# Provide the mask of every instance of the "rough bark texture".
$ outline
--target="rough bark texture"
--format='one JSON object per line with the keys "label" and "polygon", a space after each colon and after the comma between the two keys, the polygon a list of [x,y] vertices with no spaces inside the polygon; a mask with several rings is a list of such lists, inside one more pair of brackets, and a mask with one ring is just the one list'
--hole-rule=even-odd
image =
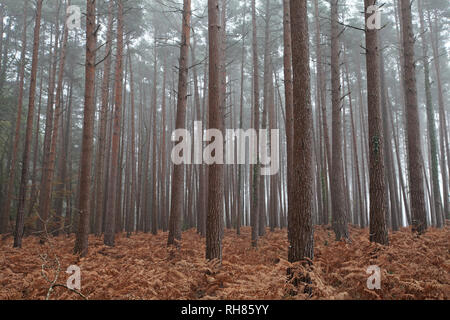
{"label": "rough bark texture", "polygon": [[420,234],[425,232],[427,228],[427,224],[424,193],[423,169],[421,145],[419,115],[418,110],[415,68],[414,43],[414,33],[412,23],[411,4],[411,0],[401,0],[402,17],[404,68],[404,83],[405,99],[406,117],[407,123],[406,127],[407,131],[407,143],[409,170],[409,182],[411,198],[411,210],[413,231]]}
{"label": "rough bark texture", "polygon": [[19,192],[17,214],[14,235],[14,247],[21,247],[23,234],[26,194],[26,190],[28,178],[28,166],[33,125],[35,103],[36,83],[36,78],[38,62],[38,57],[40,37],[40,30],[42,6],[43,0],[38,0],[36,6],[36,11],[33,46],[32,63],[30,79],[30,84],[27,123],[26,126],[25,141],[22,160],[22,168]]}
{"label": "rough bark texture", "polygon": [[123,18],[123,5],[120,0],[117,4],[117,46],[115,72],[115,88],[113,126],[112,142],[110,164],[110,171],[108,192],[107,199],[108,197],[105,219],[105,225],[104,244],[110,246],[114,246],[116,226],[116,212],[118,203],[117,196],[117,186],[119,159],[119,149],[122,105],[123,67],[123,37],[124,33]]}
{"label": "rough bark texture", "polygon": [[[223,202],[224,186],[223,165],[215,163],[209,166],[208,175],[208,204],[206,220],[206,259],[211,260],[215,259],[222,260],[222,239],[221,230],[223,215]],[[217,0],[208,0],[208,22],[209,26],[208,30],[209,40],[209,88],[208,92],[209,96],[209,128],[222,130],[223,126],[223,118],[222,111],[220,107],[220,48],[221,44],[220,35],[219,12],[219,5]]]}
{"label": "rough bark texture", "polygon": [[348,230],[345,209],[345,202],[343,186],[344,177],[343,172],[342,145],[342,131],[341,98],[340,73],[339,53],[340,49],[339,40],[338,6],[338,0],[331,0],[331,73],[332,95],[332,152],[331,189],[332,211],[332,222],[337,241],[348,238]]}
{"label": "rough bark texture", "polygon": [[[187,84],[190,38],[191,16],[191,0],[184,0],[183,8],[182,27],[182,33],[180,51],[179,68],[178,93],[176,115],[176,129],[181,129],[185,128],[187,101]],[[174,165],[173,173],[171,207],[169,221],[169,226],[168,245],[175,245],[177,240],[181,240],[181,233],[182,229],[181,223],[182,216],[184,181],[184,164],[179,165]]]}
{"label": "rough bark texture", "polygon": [[291,193],[292,197],[289,201],[288,222],[288,228],[290,245],[288,252],[288,258],[290,262],[300,261],[306,258],[313,259],[314,233],[312,218],[313,186],[312,142],[312,113],[310,93],[309,44],[308,29],[307,0],[290,0],[291,30],[297,30],[292,35],[293,86],[294,90],[293,103],[294,134],[295,138],[293,142],[293,156],[295,160],[293,164],[292,183],[295,187]]}
{"label": "rough bark texture", "polygon": [[85,76],[85,97],[82,144],[82,149],[80,165],[79,200],[78,206],[79,214],[79,221],[75,244],[74,253],[86,257],[88,250],[89,218],[90,214],[89,209],[89,204],[91,177],[91,163],[93,151],[93,143],[95,104],[94,96],[95,92],[95,62],[96,40],[96,0],[87,0],[86,27],[86,53]]}
{"label": "rough bark texture", "polygon": [[[387,201],[386,196],[384,153],[384,149],[380,97],[380,60],[378,34],[378,30],[366,27],[365,29],[366,39],[366,56],[367,78],[368,106],[369,149],[369,153],[370,199],[370,241],[379,243],[384,245],[388,245],[388,237],[385,218]],[[372,15],[368,13],[368,7],[374,5],[377,0],[364,0],[365,6],[366,20]]]}

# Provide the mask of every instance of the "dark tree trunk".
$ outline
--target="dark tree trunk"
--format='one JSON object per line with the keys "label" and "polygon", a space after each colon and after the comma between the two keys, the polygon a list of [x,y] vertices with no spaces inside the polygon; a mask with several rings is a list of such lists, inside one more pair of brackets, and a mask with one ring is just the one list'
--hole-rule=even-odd
{"label": "dark tree trunk", "polygon": [[422,157],[420,131],[420,127],[417,98],[416,78],[415,73],[414,38],[414,33],[412,23],[411,0],[401,0],[402,17],[404,68],[404,80],[405,101],[407,125],[407,143],[409,170],[409,182],[411,198],[411,208],[413,231],[421,234],[425,232],[427,228],[427,224],[424,193],[424,189]]}
{"label": "dark tree trunk", "polygon": [[[182,30],[182,36],[180,49],[179,72],[178,95],[177,101],[176,124],[176,129],[185,129],[187,101],[187,83],[190,39],[191,17],[191,0],[184,0],[183,5]],[[171,207],[169,221],[169,226],[168,245],[175,245],[177,240],[181,240],[182,225],[181,225],[184,188],[184,164],[174,165],[172,182],[171,203]]]}
{"label": "dark tree trunk", "polygon": [[82,145],[82,149],[80,166],[79,199],[78,207],[79,211],[79,221],[75,244],[74,253],[82,256],[86,256],[88,252],[89,216],[90,216],[89,207],[89,202],[91,182],[91,163],[93,151],[94,118],[95,110],[95,102],[94,98],[95,90],[95,62],[96,40],[96,0],[87,0],[86,29],[86,54],[85,77],[85,98]]}
{"label": "dark tree trunk", "polygon": [[290,0],[291,30],[296,30],[292,35],[293,86],[293,115],[294,127],[293,156],[296,160],[293,164],[292,172],[287,174],[292,174],[292,185],[296,187],[291,191],[292,199],[289,200],[288,227],[290,245],[288,252],[288,262],[296,262],[306,258],[313,259],[314,241],[314,233],[312,217],[313,189],[312,138],[312,112],[310,90],[309,45],[307,7],[307,1]]}
{"label": "dark tree trunk", "polygon": [[[369,149],[370,169],[369,168],[370,180],[370,241],[379,243],[384,245],[388,245],[388,236],[385,217],[386,215],[387,197],[386,199],[384,144],[382,126],[380,82],[380,59],[378,33],[377,29],[370,28],[366,25],[365,29],[366,39],[366,57],[367,79],[368,105]],[[365,0],[365,20],[369,19],[368,7],[376,4],[376,0]]]}
{"label": "dark tree trunk", "polygon": [[[222,260],[222,224],[223,214],[224,178],[223,165],[215,163],[209,166],[208,173],[208,204],[206,222],[206,259],[211,260],[215,259]],[[222,111],[220,107],[220,92],[221,88],[220,81],[220,50],[221,42],[220,38],[219,7],[218,0],[208,0],[208,16],[209,26],[208,30],[209,46],[209,88],[208,92],[209,96],[209,121],[208,128],[221,130],[223,127],[223,118]]]}
{"label": "dark tree trunk", "polygon": [[26,195],[28,178],[28,166],[32,133],[35,102],[36,82],[36,78],[38,62],[38,57],[40,37],[41,13],[43,0],[37,0],[36,11],[33,46],[32,65],[30,79],[29,102],[25,138],[22,161],[22,170],[20,184],[16,222],[14,237],[14,247],[21,247],[24,227],[24,219]]}

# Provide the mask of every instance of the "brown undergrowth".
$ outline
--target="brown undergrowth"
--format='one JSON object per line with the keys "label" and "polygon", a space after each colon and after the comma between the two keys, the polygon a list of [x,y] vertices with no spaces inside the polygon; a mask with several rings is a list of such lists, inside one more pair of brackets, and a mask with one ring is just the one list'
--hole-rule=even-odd
{"label": "brown undergrowth", "polygon": [[[368,231],[350,227],[351,242],[335,242],[332,230],[317,226],[315,234],[315,257],[312,264],[290,264],[287,260],[287,236],[285,230],[278,230],[260,239],[258,250],[252,249],[250,243],[250,228],[242,228],[242,234],[238,237],[233,230],[226,231],[223,243],[223,262],[221,266],[216,261],[208,262],[204,259],[205,241],[193,230],[185,232],[179,249],[166,247],[167,233],[157,235],[139,234],[127,238],[123,235],[118,236],[115,248],[104,247],[102,238],[90,237],[89,257],[81,258],[73,255],[74,236],[60,236],[43,245],[39,244],[39,237],[24,238],[22,250],[12,248],[12,239],[3,240],[0,244],[0,299],[45,299],[49,286],[41,274],[42,256],[50,251],[58,257],[61,265],[60,278],[65,283],[68,276],[64,271],[71,265],[78,265],[81,269],[81,292],[90,299],[296,299],[450,299],[450,226],[442,230],[432,229],[422,236],[413,235],[408,228],[390,235],[390,246],[386,247],[368,242]],[[368,290],[366,269],[371,265],[378,265],[381,269],[381,290]],[[78,295],[63,288],[55,288],[51,299],[81,299]],[[289,281],[286,272],[289,268],[296,270],[307,283],[300,281]]]}

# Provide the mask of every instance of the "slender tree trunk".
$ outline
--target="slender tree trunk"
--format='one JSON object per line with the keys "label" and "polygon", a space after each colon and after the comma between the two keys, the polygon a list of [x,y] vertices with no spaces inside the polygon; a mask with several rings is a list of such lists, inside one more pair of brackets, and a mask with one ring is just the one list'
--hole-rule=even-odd
{"label": "slender tree trunk", "polygon": [[422,58],[424,70],[425,96],[426,107],[427,113],[428,135],[431,157],[431,173],[433,197],[431,204],[434,210],[436,218],[436,226],[441,229],[444,225],[442,210],[442,205],[440,193],[439,174],[438,167],[439,163],[438,158],[439,153],[436,135],[435,119],[435,115],[432,98],[431,89],[430,71],[428,53],[428,47],[425,35],[425,23],[422,5],[422,1],[420,0],[418,2],[421,40],[422,44],[422,52],[423,56]]}
{"label": "slender tree trunk", "polygon": [[[24,83],[24,76],[26,59],[27,35],[27,4],[24,4],[23,20],[22,43],[19,73],[19,85],[18,100],[17,115],[15,127],[15,131],[13,145],[8,181],[5,194],[6,194],[4,202],[3,212],[1,216],[2,220],[0,222],[0,233],[6,233],[8,228],[10,217],[11,200],[13,196],[13,192],[18,152],[20,137],[20,133],[23,103]],[[3,21],[0,21],[0,39],[3,35]],[[3,9],[4,8],[0,8],[0,20],[3,20]],[[0,53],[1,51],[1,44],[0,46]]]}
{"label": "slender tree trunk", "polygon": [[117,196],[120,197],[121,195],[117,195],[117,187],[119,159],[120,126],[122,109],[123,63],[123,36],[124,32],[123,21],[123,5],[121,1],[117,3],[117,24],[117,47],[115,71],[115,93],[113,127],[111,154],[111,163],[109,180],[108,197],[107,207],[105,219],[105,226],[104,243],[108,246],[114,246],[116,227],[117,222],[115,217],[117,208]]}
{"label": "slender tree trunk", "polygon": [[[254,128],[258,133],[259,127],[259,112],[260,114],[259,105],[259,79],[257,34],[256,11],[256,7],[255,0],[252,0],[252,37],[253,65],[253,100]],[[258,198],[259,196],[260,179],[259,164],[259,158],[257,155],[256,163],[253,167],[252,178],[252,198],[251,215],[252,237],[251,239],[253,247],[257,247],[258,238],[259,236],[260,202]]]}
{"label": "slender tree trunk", "polygon": [[427,224],[424,194],[424,190],[420,130],[420,125],[418,109],[415,69],[414,42],[414,36],[412,23],[411,4],[411,0],[401,0],[402,16],[403,43],[404,53],[404,85],[406,104],[407,130],[407,143],[409,170],[409,180],[411,199],[411,211],[412,215],[413,231],[421,234],[425,232],[427,228]]}
{"label": "slender tree trunk", "polygon": [[154,131],[153,136],[152,146],[153,150],[152,165],[153,189],[152,196],[152,226],[151,231],[153,235],[157,234],[158,227],[157,210],[157,173],[156,169],[157,155],[157,142],[156,138],[157,134],[156,135],[157,129],[156,120],[157,112],[156,114],[157,104],[157,56],[156,47],[155,45],[154,60],[154,72],[153,85],[152,100],[153,98],[152,108],[153,118],[152,127]]}
{"label": "slender tree trunk", "polygon": [[[62,107],[63,82],[68,36],[68,29],[65,24],[61,50],[59,59],[58,80],[56,90],[55,105],[53,125],[48,166],[45,187],[46,185],[46,190],[41,189],[41,198],[45,200],[42,204],[42,209],[49,211],[50,207],[52,191],[52,185],[55,168],[56,158],[56,150],[59,137],[60,129],[61,116],[63,108]],[[55,219],[56,230],[60,229],[61,222],[57,216]],[[55,236],[59,233],[56,231]]]}
{"label": "slender tree trunk", "polygon": [[[441,160],[441,171],[444,190],[444,201],[444,216],[448,219],[450,219],[449,193],[449,185],[448,178],[450,167],[450,157],[448,136],[447,124],[443,93],[443,89],[441,77],[440,56],[439,54],[437,30],[434,30],[429,9],[427,12],[427,16],[430,29],[432,46],[434,65],[436,74],[438,90],[439,117],[440,125],[440,138]],[[447,154],[447,165],[445,162],[445,154]]]}
{"label": "slender tree trunk", "polygon": [[[191,17],[191,0],[184,0],[183,5],[182,30],[182,36],[180,49],[179,72],[178,95],[177,101],[176,124],[176,129],[185,129],[187,101],[187,88],[188,66],[188,62],[190,39]],[[168,245],[175,245],[177,240],[181,240],[181,226],[183,196],[184,182],[184,164],[174,165],[172,180],[171,205],[169,224]]]}
{"label": "slender tree trunk", "polygon": [[342,147],[342,125],[341,102],[340,70],[339,55],[339,38],[338,5],[338,0],[331,0],[331,60],[332,104],[332,151],[331,190],[333,229],[336,236],[336,240],[347,239],[349,237],[345,211],[345,202],[343,186],[343,170]]}
{"label": "slender tree trunk", "polygon": [[128,55],[130,75],[130,87],[131,111],[130,117],[131,125],[130,132],[130,141],[131,172],[131,183],[130,206],[128,225],[129,226],[128,231],[133,231],[134,230],[136,210],[136,191],[137,187],[136,176],[136,156],[135,133],[135,106],[134,83],[132,62],[130,50],[128,47]]}
{"label": "slender tree trunk", "polygon": [[89,218],[90,214],[89,209],[89,202],[91,182],[91,164],[93,149],[93,143],[95,103],[94,97],[95,89],[95,62],[96,40],[96,0],[87,0],[86,29],[86,54],[85,77],[85,100],[82,145],[80,168],[79,195],[79,221],[75,244],[74,253],[86,257],[88,250]]}
{"label": "slender tree trunk", "polygon": [[96,161],[96,170],[95,174],[96,184],[96,204],[95,233],[98,237],[102,234],[104,203],[104,167],[106,150],[106,139],[107,123],[109,99],[110,77],[112,55],[111,51],[112,47],[113,10],[113,2],[111,1],[108,5],[108,21],[106,45],[105,54],[107,55],[104,63],[102,87],[101,99],[100,122],[98,146],[98,151]]}
{"label": "slender tree trunk", "polygon": [[14,247],[21,247],[24,227],[24,217],[26,196],[28,176],[28,166],[32,133],[35,102],[36,82],[36,78],[38,62],[38,57],[40,36],[41,14],[43,0],[37,0],[36,11],[33,46],[32,65],[30,79],[29,102],[25,138],[25,143],[23,151],[22,164],[22,169],[19,193],[17,214],[16,219],[16,223],[14,235]]}
{"label": "slender tree trunk", "polygon": [[166,146],[167,142],[166,141],[166,105],[166,92],[167,70],[167,65],[166,58],[164,58],[164,71],[163,75],[162,104],[162,129],[161,152],[161,166],[162,164],[161,184],[162,188],[161,193],[162,202],[161,200],[161,218],[162,230],[165,232],[167,229],[167,225],[166,223],[168,214],[167,209],[166,200],[169,196],[168,192],[166,192],[167,188],[167,179],[166,181],[167,173]]}
{"label": "slender tree trunk", "polygon": [[[209,96],[209,121],[208,128],[221,130],[223,125],[223,118],[220,100],[220,67],[221,63],[220,58],[220,50],[221,42],[220,38],[219,7],[218,0],[208,0],[208,22],[209,26],[208,30],[209,46],[209,88],[208,92]],[[208,208],[206,220],[206,259],[211,260],[215,259],[222,260],[222,231],[224,183],[224,178],[223,165],[215,163],[209,166],[208,195]]]}
{"label": "slender tree trunk", "polygon": [[315,16],[315,24],[316,28],[315,39],[316,44],[317,66],[318,85],[320,86],[320,100],[323,131],[323,137],[325,144],[325,150],[326,158],[325,156],[324,185],[323,189],[325,196],[324,202],[326,209],[323,224],[327,225],[329,222],[329,204],[330,200],[329,193],[331,162],[331,151],[327,116],[326,93],[326,82],[323,68],[321,44],[321,28],[319,16],[318,0],[314,0]]}
{"label": "slender tree trunk", "polygon": [[366,41],[366,57],[367,79],[368,105],[368,115],[370,162],[370,241],[379,243],[384,245],[388,245],[388,236],[385,217],[386,213],[387,197],[386,199],[384,144],[382,126],[380,82],[380,58],[379,49],[378,30],[373,28],[368,28],[367,22],[371,15],[368,8],[376,4],[376,0],[364,0],[366,25],[365,29]]}
{"label": "slender tree trunk", "polygon": [[[349,102],[350,118],[352,130],[352,144],[354,159],[355,165],[354,163],[356,178],[355,176],[356,181],[357,195],[357,208],[359,209],[355,214],[355,218],[359,219],[361,216],[361,211],[364,210],[363,197],[362,193],[360,172],[358,152],[357,144],[356,131],[354,117],[353,106],[351,96],[349,98]],[[348,63],[346,57],[344,63],[345,67],[347,87],[350,93],[351,91],[351,87],[349,77]],[[363,226],[360,220],[359,223],[360,227],[364,227]]]}
{"label": "slender tree trunk", "polygon": [[[247,5],[244,1],[244,7],[242,21],[242,49],[241,58],[240,81],[240,100],[239,123],[239,129],[243,129],[243,115],[244,93],[244,66],[246,61],[245,56],[246,51],[245,48],[245,36],[244,36],[246,25],[245,21],[247,12]],[[243,179],[243,169],[245,169],[245,165],[237,165],[238,174],[237,199],[238,203],[236,221],[236,231],[237,235],[241,235],[241,227],[242,213],[244,209],[243,203],[244,199],[245,187],[243,187]],[[238,146],[239,155],[242,151],[241,146]]]}
{"label": "slender tree trunk", "polygon": [[389,116],[387,102],[388,95],[386,86],[384,61],[383,58],[382,53],[380,53],[380,88],[382,112],[384,146],[384,153],[386,169],[385,174],[388,182],[391,212],[392,222],[392,231],[398,231],[400,222],[399,215],[399,201],[395,176],[395,169],[393,160],[392,143],[392,136],[388,120]]}

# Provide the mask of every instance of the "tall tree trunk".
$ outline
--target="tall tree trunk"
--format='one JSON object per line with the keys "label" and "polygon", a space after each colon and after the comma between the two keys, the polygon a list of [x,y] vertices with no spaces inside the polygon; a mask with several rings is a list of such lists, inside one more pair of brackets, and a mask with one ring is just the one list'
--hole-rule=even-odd
{"label": "tall tree trunk", "polygon": [[[428,138],[430,147],[431,165],[431,174],[433,199],[432,199],[431,204],[434,210],[436,218],[436,226],[441,229],[444,225],[442,210],[442,205],[440,192],[439,175],[438,164],[439,166],[438,155],[439,153],[436,135],[435,118],[431,90],[430,69],[429,62],[427,41],[425,35],[425,22],[422,4],[422,0],[418,1],[420,29],[423,56],[422,59],[424,70],[425,98],[427,114],[428,134]],[[448,193],[448,185],[447,187],[447,195]]]}
{"label": "tall tree trunk", "polygon": [[162,187],[161,194],[162,201],[161,202],[161,218],[162,230],[165,232],[167,229],[167,225],[166,223],[168,214],[167,211],[167,198],[169,197],[169,193],[165,191],[167,190],[167,182],[166,178],[167,174],[166,146],[167,143],[166,138],[166,129],[167,131],[166,122],[166,92],[167,70],[167,66],[166,57],[164,57],[163,87],[162,92],[162,102],[161,106],[162,110],[162,135],[160,148],[161,156],[162,156],[161,160],[162,170],[160,182]]}
{"label": "tall tree trunk", "polygon": [[381,106],[380,99],[380,58],[379,49],[378,30],[373,28],[369,28],[367,22],[372,13],[369,13],[369,7],[376,4],[376,0],[364,0],[366,25],[365,29],[366,41],[366,57],[367,79],[368,105],[369,147],[370,171],[369,169],[370,179],[370,241],[379,243],[384,245],[388,245],[388,236],[385,217],[387,201],[386,194],[384,158],[384,144],[382,126]]}
{"label": "tall tree trunk", "polygon": [[296,262],[306,258],[313,259],[314,241],[314,233],[312,217],[313,187],[312,140],[312,112],[310,92],[309,43],[308,28],[307,1],[290,0],[291,30],[296,30],[292,35],[293,86],[294,90],[293,101],[293,115],[294,127],[293,156],[296,160],[293,164],[292,171],[287,173],[292,176],[292,186],[296,186],[291,192],[292,198],[289,203],[288,222],[289,243],[288,258],[289,262]]}
{"label": "tall tree trunk", "polygon": [[325,143],[324,143],[326,158],[325,156],[324,177],[324,186],[323,188],[325,196],[324,202],[326,210],[325,211],[323,224],[327,225],[329,221],[329,204],[330,200],[329,193],[331,161],[331,151],[327,116],[326,93],[326,82],[323,68],[321,44],[321,28],[319,16],[318,0],[314,0],[315,20],[316,31],[315,35],[317,62],[317,73],[320,96],[320,103],[321,109],[323,138]]}
{"label": "tall tree trunk", "polygon": [[[364,210],[363,198],[361,185],[361,181],[359,161],[356,132],[354,116],[352,100],[350,95],[349,99],[349,103],[350,117],[352,132],[352,144],[354,160],[355,174],[357,193],[357,206],[356,206],[359,210],[355,213],[355,217],[359,222],[360,227],[363,227],[361,219],[360,220],[361,215],[361,211]],[[348,64],[346,56],[344,62],[346,74],[346,79],[348,91],[351,92],[351,87],[349,77],[349,71]]]}
{"label": "tall tree trunk", "polygon": [[[434,65],[436,74],[438,90],[439,117],[440,125],[440,138],[441,160],[441,171],[444,190],[444,212],[444,216],[448,219],[450,219],[449,193],[449,182],[450,159],[449,144],[447,132],[447,123],[445,109],[441,76],[440,58],[438,45],[439,41],[437,33],[439,31],[434,30],[429,9],[427,12],[427,16],[430,29],[432,46]],[[445,154],[447,154],[447,165],[445,162]]]}
{"label": "tall tree trunk", "polygon": [[[208,0],[208,20],[209,26],[208,30],[209,48],[209,88],[208,92],[209,96],[209,120],[208,128],[221,130],[223,127],[223,117],[220,100],[220,92],[221,88],[220,81],[220,50],[221,42],[220,38],[219,7],[218,0]],[[215,259],[222,260],[222,232],[224,183],[224,176],[223,165],[215,163],[209,166],[208,175],[209,173],[208,188],[208,208],[206,220],[206,259],[211,260]]]}
{"label": "tall tree trunk", "polygon": [[[13,192],[16,168],[17,157],[20,138],[20,133],[23,103],[24,83],[24,76],[26,59],[27,35],[27,5],[26,2],[24,5],[23,20],[22,43],[19,72],[19,85],[18,100],[17,115],[15,127],[15,131],[13,145],[8,181],[5,193],[6,194],[4,202],[3,212],[1,216],[0,227],[0,233],[6,233],[9,225],[10,215],[11,200],[13,196]],[[3,35],[3,21],[1,21],[0,24],[0,39]],[[3,8],[0,8],[0,19],[3,20],[3,13]],[[0,53],[1,51],[1,44],[0,46]]]}
{"label": "tall tree trunk", "polygon": [[111,1],[108,5],[108,21],[106,45],[105,54],[107,55],[104,63],[101,98],[100,122],[98,146],[98,151],[96,161],[95,180],[96,178],[96,208],[95,229],[94,231],[97,236],[100,236],[102,232],[104,204],[104,167],[106,150],[106,139],[107,123],[109,99],[110,78],[112,49],[112,39],[113,17],[113,2]]}
{"label": "tall tree trunk", "polygon": [[37,0],[36,7],[36,11],[33,46],[32,65],[30,79],[29,102],[25,138],[22,161],[22,170],[20,184],[16,222],[14,237],[14,247],[21,247],[24,227],[24,217],[26,196],[28,177],[28,166],[32,133],[35,102],[36,82],[36,78],[38,62],[38,57],[40,37],[41,13],[43,0]]}
{"label": "tall tree trunk", "polygon": [[[43,151],[42,170],[39,197],[39,203],[37,227],[42,233],[41,236],[43,236],[44,228],[48,227],[49,203],[49,199],[50,195],[48,179],[50,171],[49,164],[50,166],[50,152],[52,135],[54,120],[54,101],[55,95],[54,91],[55,87],[57,63],[57,52],[59,48],[59,18],[58,20],[60,5],[59,3],[56,8],[54,47],[50,49],[51,53],[49,77],[48,94],[46,113],[45,127],[43,147]],[[42,237],[40,241],[44,241]]]}
{"label": "tall tree trunk", "polygon": [[[46,189],[41,188],[41,197],[44,201],[42,204],[42,209],[49,211],[50,207],[52,191],[52,185],[55,168],[56,158],[56,150],[59,137],[60,129],[61,116],[63,108],[62,107],[63,81],[68,37],[68,29],[65,24],[61,50],[59,60],[58,80],[56,90],[55,105],[52,136],[51,139],[50,152],[48,162],[47,174],[46,178],[47,180],[45,184]],[[55,235],[57,235],[61,224],[59,217],[55,217],[55,226],[51,226],[57,229]]]}
{"label": "tall tree trunk", "polygon": [[[243,115],[244,93],[244,76],[245,54],[246,53],[245,46],[245,36],[244,36],[246,25],[247,4],[244,1],[244,7],[242,21],[242,49],[241,58],[240,81],[240,100],[239,123],[239,129],[243,129]],[[241,235],[241,227],[242,213],[244,209],[243,202],[244,200],[245,186],[243,186],[243,181],[245,184],[245,177],[243,177],[243,170],[245,170],[245,165],[237,165],[238,175],[237,197],[238,205],[237,209],[236,226],[236,231],[237,235]],[[239,155],[242,151],[241,146],[238,146]]]}
{"label": "tall tree trunk", "polygon": [[91,182],[91,164],[93,149],[94,117],[95,111],[95,75],[96,29],[96,0],[87,0],[86,27],[86,54],[85,77],[85,98],[82,145],[80,165],[79,198],[78,208],[79,210],[79,221],[75,244],[74,253],[86,257],[88,250],[89,218],[90,214],[89,209],[89,202]]}
{"label": "tall tree trunk", "polygon": [[392,223],[392,231],[398,231],[400,222],[399,217],[401,213],[399,209],[399,200],[395,175],[395,171],[392,148],[392,137],[391,130],[389,126],[389,116],[387,98],[388,98],[388,94],[386,86],[384,61],[382,53],[380,53],[380,88],[382,112],[384,147],[384,152],[386,169],[385,171],[386,179],[388,182]]}
{"label": "tall tree trunk", "polygon": [[156,169],[157,155],[157,144],[156,135],[157,129],[156,120],[157,114],[156,112],[157,106],[157,55],[156,46],[155,45],[154,60],[154,67],[153,88],[152,97],[153,101],[152,106],[152,127],[154,131],[153,136],[152,146],[153,150],[152,165],[153,188],[152,195],[152,224],[151,231],[153,235],[157,234],[158,227],[157,212],[157,173]]}
{"label": "tall tree trunk", "polygon": [[340,69],[339,56],[340,47],[339,42],[340,31],[338,17],[338,0],[331,0],[331,63],[332,103],[332,154],[331,187],[332,215],[333,229],[336,236],[336,241],[349,238],[345,209],[345,202],[343,186],[343,170],[342,147],[342,126],[341,103]]}
{"label": "tall tree trunk", "polygon": [[[194,101],[195,107],[196,121],[202,121],[202,114],[200,109],[201,107],[200,96],[199,91],[197,71],[196,63],[197,63],[195,54],[196,48],[196,39],[195,35],[193,35],[192,58],[193,69],[194,87]],[[203,197],[205,193],[205,190],[207,187],[205,183],[205,179],[203,178],[204,172],[203,167],[205,165],[201,164],[198,171],[199,193],[200,197]],[[197,232],[200,233],[201,226],[203,218],[206,214],[205,207],[201,204],[199,204],[197,212],[197,222],[196,220],[197,228]],[[199,202],[202,203],[202,198],[199,198]]]}
{"label": "tall tree trunk", "polygon": [[[177,101],[176,124],[176,129],[185,129],[187,101],[187,88],[188,66],[190,39],[191,17],[191,0],[183,0],[183,6],[182,29],[182,36],[180,49],[179,72],[178,95]],[[171,207],[169,221],[169,226],[168,245],[175,245],[177,240],[181,240],[181,226],[184,180],[184,164],[174,165],[172,182],[171,203]]]}
{"label": "tall tree trunk", "polygon": [[130,141],[131,174],[131,184],[130,205],[130,209],[128,213],[129,217],[128,224],[128,228],[129,232],[134,231],[136,208],[136,191],[137,187],[136,176],[136,156],[135,133],[135,104],[134,83],[132,62],[130,50],[128,47],[128,54],[130,77],[130,98],[131,102],[130,117],[131,126],[130,131]]}
{"label": "tall tree trunk", "polygon": [[[258,133],[259,127],[259,112],[260,114],[259,105],[259,79],[257,33],[256,10],[255,0],[252,0],[252,34],[253,68],[253,100],[254,128]],[[259,196],[260,179],[259,164],[259,158],[257,155],[256,163],[253,167],[252,178],[252,198],[251,215],[252,237],[251,239],[253,248],[258,246],[257,245],[259,234],[260,205]]]}
{"label": "tall tree trunk", "polygon": [[402,16],[403,43],[404,65],[404,87],[406,103],[407,133],[407,143],[409,170],[409,180],[411,199],[411,210],[412,216],[413,232],[424,233],[427,228],[426,210],[425,207],[422,159],[419,114],[418,110],[415,68],[414,43],[414,36],[412,23],[411,0],[401,0]]}
{"label": "tall tree trunk", "polygon": [[[124,33],[123,16],[123,4],[120,0],[117,4],[117,47],[115,71],[115,88],[113,128],[110,169],[108,195],[108,199],[105,220],[105,226],[104,243],[108,246],[114,246],[116,226],[116,216],[115,218],[117,207],[117,184],[119,167],[119,144],[120,140],[122,104],[123,68],[123,37]],[[120,198],[120,192],[118,196]]]}

